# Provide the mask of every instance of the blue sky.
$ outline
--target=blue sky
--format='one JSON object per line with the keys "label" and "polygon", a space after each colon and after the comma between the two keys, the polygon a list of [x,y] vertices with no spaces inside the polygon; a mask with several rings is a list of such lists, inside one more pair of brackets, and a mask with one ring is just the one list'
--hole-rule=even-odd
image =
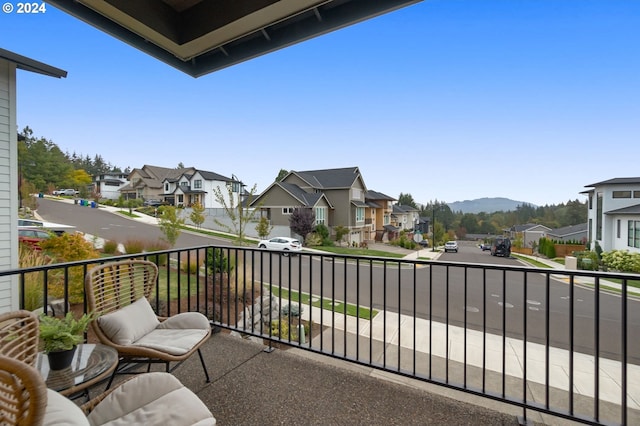
{"label": "blue sky", "polygon": [[50,6],[44,15],[0,14],[0,47],[66,70],[69,77],[59,80],[21,71],[18,75],[18,129],[30,126],[36,136],[50,139],[66,152],[92,156],[100,154],[105,161],[122,168],[148,164],[174,168],[180,163],[229,176],[234,174],[260,192],[273,182],[280,169],[303,170],[359,166],[368,188],[397,198],[400,193],[410,193],[419,204],[435,199],[450,202],[486,197],[505,197],[540,205],[585,199],[580,193],[586,185],[615,177],[640,176],[640,0],[429,0],[196,79],[194,79]]}

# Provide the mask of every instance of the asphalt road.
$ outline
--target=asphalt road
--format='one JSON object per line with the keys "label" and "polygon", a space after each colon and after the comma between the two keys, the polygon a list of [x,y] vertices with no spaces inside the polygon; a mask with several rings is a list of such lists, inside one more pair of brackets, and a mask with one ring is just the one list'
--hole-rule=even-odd
{"label": "asphalt road", "polygon": [[[506,330],[508,336],[521,339],[526,334],[528,340],[543,344],[548,340],[552,346],[594,354],[597,338],[601,356],[621,360],[622,335],[621,326],[622,301],[619,295],[602,293],[597,299],[594,290],[578,286],[569,286],[567,281],[551,278],[547,287],[547,276],[538,273],[492,270],[481,265],[523,266],[517,259],[491,256],[488,251],[483,252],[472,243],[461,243],[459,253],[443,253],[436,264],[418,263],[414,267],[400,266],[393,261],[382,262],[364,259],[344,261],[340,258],[328,257],[322,258],[316,254],[287,257],[263,251],[252,252],[245,266],[248,274],[260,276],[258,281],[378,309],[499,334]],[[120,242],[133,238],[154,241],[163,236],[158,227],[135,221],[104,211],[40,198],[38,213],[48,221],[72,224],[80,231]],[[640,311],[638,301],[629,299],[628,309],[628,355],[636,362],[640,361],[640,345],[634,335],[640,327]],[[186,248],[212,244],[229,246],[229,241],[182,231],[175,248]],[[599,318],[599,328],[595,320],[597,310]]]}
{"label": "asphalt road", "polygon": [[[121,243],[134,239],[149,242],[157,242],[163,235],[159,227],[130,219],[98,208],[82,207],[78,205],[43,198],[39,198],[37,212],[46,221],[65,224],[74,225],[78,231]],[[229,240],[222,239],[190,232],[181,232],[174,248],[186,248],[211,244],[216,245],[229,245]]]}

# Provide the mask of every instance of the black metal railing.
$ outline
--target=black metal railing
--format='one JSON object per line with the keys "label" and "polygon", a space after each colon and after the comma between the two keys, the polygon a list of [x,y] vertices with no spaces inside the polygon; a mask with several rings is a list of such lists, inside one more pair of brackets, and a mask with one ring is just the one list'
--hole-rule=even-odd
{"label": "black metal railing", "polygon": [[303,252],[294,256],[250,248],[205,246],[40,266],[0,272],[0,276],[15,278],[20,289],[20,308],[48,311],[87,310],[83,295],[83,277],[93,264],[129,258],[145,258],[158,264],[160,272],[152,304],[160,316],[186,311],[202,312],[218,327],[263,339],[266,346],[288,345],[522,407],[524,422],[529,410],[590,424],[640,424],[640,343],[637,337],[640,323],[639,301],[632,290],[640,286],[640,275],[599,272],[402,259]]}

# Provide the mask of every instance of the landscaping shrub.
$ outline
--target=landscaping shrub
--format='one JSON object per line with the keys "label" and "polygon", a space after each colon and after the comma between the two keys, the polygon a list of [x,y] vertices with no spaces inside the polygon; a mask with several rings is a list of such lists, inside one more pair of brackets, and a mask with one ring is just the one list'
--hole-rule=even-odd
{"label": "landscaping shrub", "polygon": [[298,317],[303,313],[304,309],[305,308],[298,303],[291,303],[282,307],[281,311],[281,315],[286,316]]}
{"label": "landscaping shrub", "polygon": [[310,247],[315,247],[324,245],[323,242],[321,235],[316,232],[309,233],[306,238],[305,245],[305,246]]}
{"label": "landscaping shrub", "polygon": [[181,271],[187,273],[192,274],[196,274],[198,271],[200,266],[195,259],[191,259],[190,261],[181,263]]}
{"label": "landscaping shrub", "polygon": [[601,257],[603,265],[607,267],[607,269],[621,272],[634,273],[640,273],[640,253],[631,253],[626,250],[614,250],[602,253]]}
{"label": "landscaping shrub", "polygon": [[[86,241],[82,235],[78,233],[75,234],[66,233],[49,239],[42,242],[41,246],[44,252],[53,258],[55,263],[68,262],[99,258],[99,254],[95,249],[92,243]],[[84,268],[80,266],[68,268],[69,299],[70,303],[82,303],[84,299]],[[49,295],[53,298],[60,298],[64,297],[64,270],[58,270],[49,272]]]}
{"label": "landscaping shrub", "polygon": [[[43,283],[44,271],[27,273],[23,275],[24,293],[20,296],[24,298],[24,308],[28,310],[32,311],[43,306],[44,293],[43,290]],[[52,263],[52,259],[41,251],[35,250],[25,245],[19,244],[19,268],[25,268],[49,265]],[[23,287],[18,287],[22,289]]]}
{"label": "landscaping shrub", "polygon": [[540,254],[545,256],[550,259],[554,258],[556,257],[556,253],[554,244],[550,239],[546,238],[540,238],[539,242],[538,251]]}
{"label": "landscaping shrub", "polygon": [[[162,251],[170,249],[170,244],[162,240],[158,240],[154,242],[148,242],[145,246],[147,252],[151,252]],[[167,252],[162,254],[153,254],[149,255],[148,259],[155,263],[159,266],[163,266],[167,264],[168,260],[168,256]]]}
{"label": "landscaping shrub", "polygon": [[577,251],[573,253],[577,260],[577,265],[578,269],[585,270],[594,270],[594,271],[599,269],[599,262],[598,257],[596,253],[592,251]]}
{"label": "landscaping shrub", "polygon": [[108,240],[104,242],[103,248],[103,252],[106,254],[115,254],[117,251],[118,247],[118,243],[112,240]]}
{"label": "landscaping shrub", "polygon": [[209,274],[213,273],[228,272],[234,270],[234,265],[232,261],[231,263],[225,253],[225,249],[215,247],[207,251],[207,257],[206,264]]}
{"label": "landscaping shrub", "polygon": [[136,239],[127,239],[123,244],[126,253],[128,254],[132,254],[141,253],[144,251],[145,245],[144,241]]}

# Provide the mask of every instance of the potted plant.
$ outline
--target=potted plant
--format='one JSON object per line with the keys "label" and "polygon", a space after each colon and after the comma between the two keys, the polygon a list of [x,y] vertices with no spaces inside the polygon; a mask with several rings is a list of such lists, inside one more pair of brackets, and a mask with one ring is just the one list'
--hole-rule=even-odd
{"label": "potted plant", "polygon": [[60,370],[68,367],[71,363],[78,344],[83,342],[84,338],[84,333],[87,329],[90,323],[96,316],[93,314],[83,314],[80,318],[76,319],[70,311],[63,318],[53,317],[41,314],[39,324],[40,336],[43,346],[43,350],[47,355],[49,359],[49,366],[51,370]]}

